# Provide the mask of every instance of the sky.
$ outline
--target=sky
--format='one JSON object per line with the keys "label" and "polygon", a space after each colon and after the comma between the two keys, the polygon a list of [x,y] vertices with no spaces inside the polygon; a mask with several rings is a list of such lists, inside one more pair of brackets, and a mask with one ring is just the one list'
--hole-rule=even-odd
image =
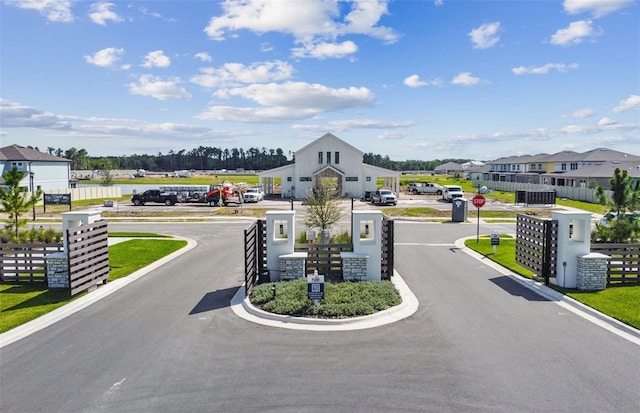
{"label": "sky", "polygon": [[0,0],[0,146],[15,144],[40,148],[85,149],[90,156],[153,155],[205,147],[282,149],[287,156],[329,132],[366,153],[378,154],[396,160],[474,159],[488,161],[508,156],[608,148],[640,156],[640,8],[638,0],[539,0],[535,1],[385,0],[320,0],[134,1]]}

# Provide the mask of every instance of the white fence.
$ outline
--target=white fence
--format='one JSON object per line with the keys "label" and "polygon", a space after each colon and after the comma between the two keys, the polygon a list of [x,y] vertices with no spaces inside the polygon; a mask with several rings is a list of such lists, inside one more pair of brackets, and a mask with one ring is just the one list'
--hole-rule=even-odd
{"label": "white fence", "polygon": [[[564,198],[572,200],[583,201],[593,203],[598,203],[598,199],[595,193],[595,189],[560,186],[556,186],[539,184],[494,181],[475,180],[473,185],[479,187],[485,186],[489,189],[496,191],[509,192],[516,192],[516,190],[556,190],[556,198]],[[611,197],[611,191],[606,191],[607,197]]]}
{"label": "white fence", "polygon": [[110,186],[98,186],[94,187],[72,188],[66,189],[48,190],[44,192],[47,194],[71,194],[71,200],[73,201],[93,199],[110,198],[118,198],[122,197],[122,191],[120,187]]}

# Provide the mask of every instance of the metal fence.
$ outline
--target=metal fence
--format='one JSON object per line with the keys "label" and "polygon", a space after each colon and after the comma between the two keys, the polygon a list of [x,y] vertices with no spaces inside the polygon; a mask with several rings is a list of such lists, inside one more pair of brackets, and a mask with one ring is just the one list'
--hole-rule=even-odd
{"label": "metal fence", "polygon": [[640,265],[640,244],[622,244],[604,243],[602,244],[591,244],[590,251],[607,255],[612,258],[608,259],[607,270],[607,286],[624,284],[625,285],[630,284],[640,285],[639,269]]}
{"label": "metal fence", "polygon": [[59,252],[64,250],[64,245],[60,243],[40,244],[42,243],[27,243],[23,244],[13,243],[0,244],[0,281],[37,282],[47,282],[46,256],[53,253]]}

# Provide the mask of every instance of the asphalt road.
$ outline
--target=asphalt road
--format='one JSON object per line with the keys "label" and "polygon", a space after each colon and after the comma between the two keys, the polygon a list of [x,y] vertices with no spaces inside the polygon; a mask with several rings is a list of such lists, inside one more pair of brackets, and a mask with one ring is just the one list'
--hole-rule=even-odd
{"label": "asphalt road", "polygon": [[[242,230],[248,222],[229,221],[212,223],[110,224],[110,231],[143,230],[189,236],[200,243],[195,249],[74,315],[0,350],[0,412],[491,412],[636,412],[640,410],[640,354],[639,347],[544,299],[454,247],[455,239],[475,234],[476,224],[396,223],[396,268],[421,303],[413,316],[393,324],[372,329],[343,332],[309,332],[260,326],[234,316],[228,303],[242,282]],[[509,230],[507,224],[481,226],[482,233]]]}

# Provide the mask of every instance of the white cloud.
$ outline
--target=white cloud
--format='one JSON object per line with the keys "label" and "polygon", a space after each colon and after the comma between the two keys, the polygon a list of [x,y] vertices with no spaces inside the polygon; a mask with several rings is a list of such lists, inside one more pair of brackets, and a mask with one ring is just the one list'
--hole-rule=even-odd
{"label": "white cloud", "polygon": [[633,5],[634,1],[632,0],[565,0],[563,5],[565,10],[568,14],[577,14],[585,12],[589,12],[593,14],[594,17],[601,17],[612,12],[614,12],[623,8]]}
{"label": "white cloud", "polygon": [[593,109],[589,108],[584,108],[575,111],[571,113],[570,117],[577,118],[586,118],[591,117],[595,115],[595,111]]}
{"label": "white cloud", "polygon": [[598,36],[600,33],[593,30],[591,20],[582,20],[580,21],[572,22],[567,28],[558,30],[551,38],[551,44],[562,46],[568,46],[581,43],[585,38]]}
{"label": "white cloud", "polygon": [[627,99],[623,100],[614,108],[611,110],[615,113],[618,113],[630,110],[640,109],[640,95],[630,95]]}
{"label": "white cloud", "polygon": [[471,30],[468,35],[471,39],[474,48],[478,49],[482,49],[489,48],[494,46],[498,43],[500,39],[498,35],[500,27],[500,22],[494,22],[492,23],[484,24],[478,27]]}
{"label": "white cloud", "polygon": [[457,75],[452,79],[452,83],[455,84],[459,85],[470,86],[475,85],[481,82],[481,78],[473,77],[471,73],[469,72],[461,72],[461,73]]}
{"label": "white cloud", "polygon": [[0,125],[5,128],[12,127],[46,128],[59,129],[63,129],[68,127],[64,118],[32,107],[26,106],[0,98]]}
{"label": "white cloud", "polygon": [[318,59],[333,58],[342,58],[356,53],[358,49],[357,45],[351,41],[345,41],[341,43],[328,43],[324,42],[313,44],[306,44],[301,47],[292,49],[292,56],[299,58],[314,58]]}
{"label": "white cloud", "polygon": [[239,63],[228,63],[219,68],[205,68],[201,69],[202,74],[195,76],[190,79],[191,82],[207,88],[211,88],[231,86],[242,84],[263,83],[289,79],[292,75],[294,69],[289,63],[281,61],[274,61],[270,62],[257,62],[247,66]]}
{"label": "white cloud", "polygon": [[434,3],[436,7],[442,6],[444,4],[444,0],[434,0]]}
{"label": "white cloud", "polygon": [[598,126],[608,126],[613,125],[617,123],[615,120],[605,117],[598,121]]}
{"label": "white cloud", "polygon": [[35,10],[46,17],[50,22],[58,22],[69,23],[74,21],[74,17],[71,9],[72,1],[68,0],[5,0],[5,4],[11,5],[23,9]]}
{"label": "white cloud", "polygon": [[[365,35],[391,43],[397,41],[398,35],[390,28],[378,25],[379,20],[387,13],[387,0],[359,0],[347,1],[305,0],[303,9],[298,0],[252,0],[234,1],[230,0],[220,4],[224,12],[219,16],[212,17],[204,30],[211,39],[221,41],[231,32],[247,30],[260,34],[268,32],[278,32],[292,35],[295,43],[302,45],[293,49],[294,55],[305,57],[340,57],[353,53],[357,50],[353,42],[336,42],[337,37],[353,34]],[[348,8],[348,12],[343,17],[340,12]]]}
{"label": "white cloud", "polygon": [[144,63],[140,66],[148,68],[158,67],[163,68],[169,67],[171,63],[171,59],[167,56],[166,56],[162,50],[156,50],[158,51],[149,52],[144,58]]}
{"label": "white cloud", "polygon": [[196,54],[193,56],[203,62],[211,62],[212,60],[211,56],[206,52],[201,52]]}
{"label": "white cloud", "polygon": [[548,74],[551,70],[555,70],[559,72],[566,72],[570,70],[576,69],[580,66],[576,63],[569,64],[559,63],[548,63],[542,66],[530,66],[526,67],[522,66],[518,67],[512,69],[512,72],[517,75],[532,74]]}
{"label": "white cloud", "polygon": [[395,132],[385,132],[377,137],[378,139],[383,140],[400,140],[405,138],[406,134]]}
{"label": "white cloud", "polygon": [[121,48],[112,48],[103,49],[96,52],[92,55],[85,55],[84,58],[87,63],[102,67],[112,67],[119,61],[121,57],[125,52],[125,50]]}
{"label": "white cloud", "polygon": [[319,113],[334,111],[361,106],[370,105],[374,99],[373,93],[366,88],[359,88],[353,87],[336,89],[327,87],[323,85],[300,82],[286,82],[282,84],[275,83],[250,85],[246,87],[223,90],[216,94],[220,97],[240,97],[256,103],[262,107],[246,107],[212,106],[198,116],[198,118],[242,122],[282,122],[291,120],[311,118]]}
{"label": "white cloud", "polygon": [[129,92],[134,95],[149,96],[162,101],[172,99],[190,99],[192,96],[183,88],[179,86],[179,79],[173,79],[166,81],[162,81],[159,77],[146,74],[140,76],[137,83],[129,83]]}
{"label": "white cloud", "polygon": [[92,21],[97,24],[101,25],[106,26],[109,21],[117,23],[123,21],[123,19],[111,10],[116,4],[105,2],[101,2],[99,3],[95,3],[91,5],[90,10],[89,16]]}
{"label": "white cloud", "polygon": [[439,79],[427,80],[421,80],[418,74],[413,74],[404,79],[403,82],[407,87],[416,88],[426,86],[442,86],[443,82]]}
{"label": "white cloud", "polygon": [[[295,129],[310,131],[325,132],[328,130],[343,132],[352,129],[393,129],[410,127],[416,124],[412,121],[389,121],[370,119],[348,119],[350,120],[331,121],[321,125],[299,124],[291,126]],[[390,136],[386,139],[392,139]]]}

